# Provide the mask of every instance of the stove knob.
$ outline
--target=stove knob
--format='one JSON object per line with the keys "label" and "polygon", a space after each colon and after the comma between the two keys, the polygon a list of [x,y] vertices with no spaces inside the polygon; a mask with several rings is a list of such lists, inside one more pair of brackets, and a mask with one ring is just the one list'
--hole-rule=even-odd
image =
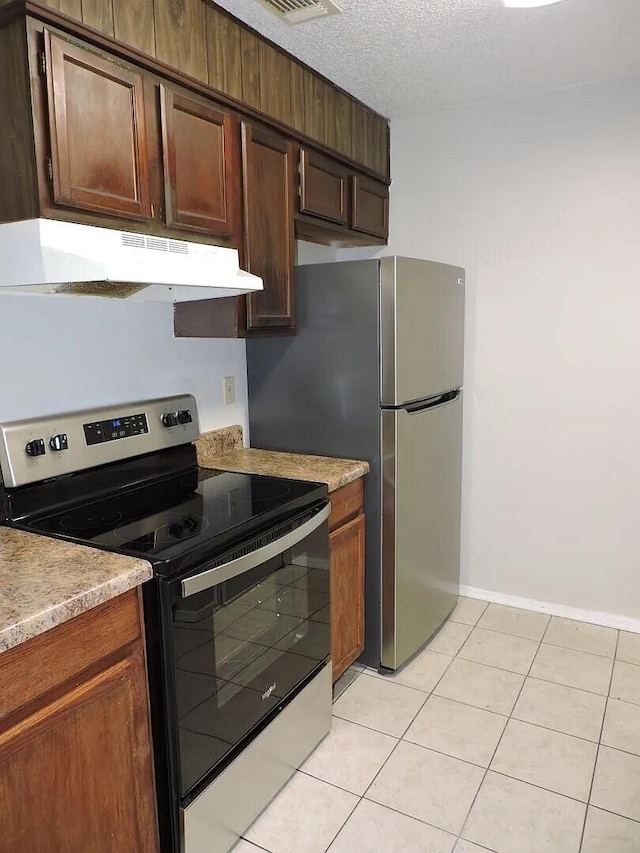
{"label": "stove knob", "polygon": [[176,426],[178,423],[178,413],[172,412],[163,414],[161,419],[163,424],[166,428],[170,428]]}
{"label": "stove knob", "polygon": [[29,441],[26,445],[25,450],[26,454],[32,457],[35,457],[43,455],[46,453],[45,442],[42,438]]}
{"label": "stove knob", "polygon": [[189,410],[182,410],[177,413],[178,423],[182,424],[192,423],[192,416]]}
{"label": "stove knob", "polygon": [[66,434],[59,434],[54,436],[49,440],[49,445],[52,450],[59,452],[68,449],[68,438]]}

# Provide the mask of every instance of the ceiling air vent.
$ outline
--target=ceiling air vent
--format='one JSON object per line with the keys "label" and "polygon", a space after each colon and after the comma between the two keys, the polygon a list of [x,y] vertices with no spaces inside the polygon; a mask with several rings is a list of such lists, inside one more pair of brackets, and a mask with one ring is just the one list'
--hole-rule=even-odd
{"label": "ceiling air vent", "polygon": [[296,24],[338,13],[343,10],[332,0],[258,0],[268,9],[290,24]]}

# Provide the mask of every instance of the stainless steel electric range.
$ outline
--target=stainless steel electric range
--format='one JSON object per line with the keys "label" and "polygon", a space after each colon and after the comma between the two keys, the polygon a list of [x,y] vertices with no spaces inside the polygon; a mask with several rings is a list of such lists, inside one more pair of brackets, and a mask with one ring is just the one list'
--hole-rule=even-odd
{"label": "stainless steel electric range", "polygon": [[195,399],[187,395],[0,425],[0,517],[8,525],[149,560],[155,575],[143,588],[159,820],[163,853],[225,853],[329,730],[331,715],[328,525],[329,505],[326,486],[276,478],[221,472],[198,467],[193,442],[199,434]]}

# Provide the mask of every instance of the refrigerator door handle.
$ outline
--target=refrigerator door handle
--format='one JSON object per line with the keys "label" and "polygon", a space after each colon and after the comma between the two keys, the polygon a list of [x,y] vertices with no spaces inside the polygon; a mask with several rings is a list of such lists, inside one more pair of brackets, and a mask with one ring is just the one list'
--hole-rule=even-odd
{"label": "refrigerator door handle", "polygon": [[442,406],[455,401],[459,398],[461,393],[459,389],[455,389],[434,397],[408,404],[402,407],[408,414],[416,414],[424,411]]}

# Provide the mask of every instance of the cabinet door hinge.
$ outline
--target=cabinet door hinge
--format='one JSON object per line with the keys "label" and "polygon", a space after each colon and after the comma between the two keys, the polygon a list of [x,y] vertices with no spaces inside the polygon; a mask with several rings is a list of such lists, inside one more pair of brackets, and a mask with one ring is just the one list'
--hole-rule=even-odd
{"label": "cabinet door hinge", "polygon": [[298,197],[302,197],[302,184],[299,184],[297,188],[297,193]]}
{"label": "cabinet door hinge", "polygon": [[46,55],[44,51],[40,51],[38,55],[38,59],[39,71],[42,76],[46,76],[47,68]]}
{"label": "cabinet door hinge", "polygon": [[48,158],[46,162],[46,165],[47,177],[50,182],[53,182],[53,176],[54,178],[52,159]]}

